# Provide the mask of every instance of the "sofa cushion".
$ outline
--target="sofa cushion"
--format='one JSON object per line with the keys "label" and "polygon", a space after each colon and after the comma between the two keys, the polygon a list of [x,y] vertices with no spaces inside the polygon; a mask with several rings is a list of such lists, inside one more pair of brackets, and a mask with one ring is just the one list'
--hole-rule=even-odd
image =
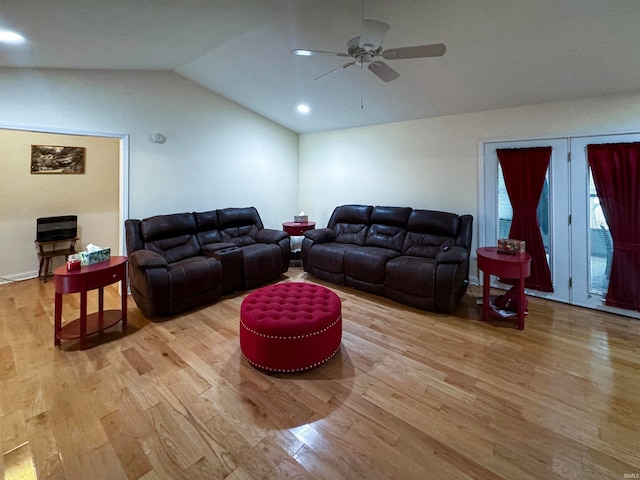
{"label": "sofa cushion", "polygon": [[194,213],[195,218],[198,231],[197,236],[200,245],[203,246],[212,243],[217,243],[222,241],[222,238],[218,228],[218,218],[216,209],[211,211]]}
{"label": "sofa cushion", "polygon": [[367,283],[380,285],[384,284],[385,272],[385,265],[391,259],[401,255],[397,251],[383,248],[368,246],[349,249],[345,254],[344,259],[344,272],[346,276],[363,281]]}
{"label": "sofa cushion", "polygon": [[246,226],[231,227],[221,231],[221,238],[223,242],[231,243],[239,247],[242,246],[251,245],[257,243],[255,238],[258,232],[258,228],[254,225],[244,225]]}
{"label": "sofa cushion", "polygon": [[411,232],[424,233],[428,233],[441,236],[455,238],[458,234],[458,230],[460,218],[457,214],[452,213],[428,210],[413,210],[409,216],[407,224],[407,230]]}
{"label": "sofa cushion", "polygon": [[369,227],[367,236],[364,245],[391,249],[401,253],[403,247],[406,235],[406,230],[400,227],[382,224],[374,224]]}
{"label": "sofa cushion", "polygon": [[435,258],[441,250],[441,247],[446,244],[452,244],[453,240],[448,237],[423,233],[408,232],[406,236],[402,251],[403,255],[409,255],[419,257]]}
{"label": "sofa cushion", "polygon": [[248,245],[255,244],[257,235],[259,230],[263,229],[263,225],[255,207],[247,207],[245,208],[229,208],[217,210],[218,220],[218,227],[220,231],[222,241],[232,243],[238,247]]}
{"label": "sofa cushion", "polygon": [[385,287],[397,291],[415,296],[426,297],[433,297],[435,291],[436,263],[434,259],[430,258],[419,258],[407,256],[399,256],[399,257],[389,260],[386,265]]}
{"label": "sofa cushion", "polygon": [[217,259],[211,257],[195,256],[170,264],[168,268],[170,281],[170,294],[171,300],[181,299],[205,291],[215,289],[219,289],[222,281],[222,272],[221,263]]}
{"label": "sofa cushion", "polygon": [[144,247],[148,250],[158,253],[163,256],[169,264],[183,260],[198,255],[200,250],[200,246],[194,234],[186,234],[178,236],[146,242]]}
{"label": "sofa cushion", "polygon": [[403,254],[421,257],[435,258],[441,250],[441,247],[445,245],[454,245],[458,230],[459,220],[459,216],[455,214],[444,212],[425,210],[414,210],[409,217],[407,225],[407,233],[402,250]]}
{"label": "sofa cushion", "polygon": [[333,273],[344,273],[344,254],[348,251],[358,246],[351,244],[330,243],[326,244],[314,245],[309,252],[309,267],[318,267],[325,271]]}
{"label": "sofa cushion", "polygon": [[217,210],[210,210],[212,211],[200,212],[195,212],[194,215],[198,231],[214,230],[218,230],[218,217]]}
{"label": "sofa cushion", "polygon": [[242,248],[244,260],[244,273],[245,277],[258,277],[269,273],[272,277],[275,274],[279,274],[282,260],[282,256],[280,248],[277,244],[254,244]]}
{"label": "sofa cushion", "polygon": [[370,217],[370,224],[383,224],[397,227],[406,228],[408,219],[413,210],[411,207],[399,207],[377,206],[372,209]]}
{"label": "sofa cushion", "polygon": [[188,234],[196,234],[197,227],[194,215],[190,213],[175,214],[161,215],[143,219],[140,223],[140,232],[143,243],[145,242]]}
{"label": "sofa cushion", "polygon": [[335,242],[340,243],[346,243],[358,245],[364,245],[367,235],[370,215],[373,207],[360,205],[344,205],[335,209],[327,226],[335,231]]}
{"label": "sofa cushion", "polygon": [[255,207],[246,207],[242,208],[226,208],[217,210],[218,220],[218,227],[221,231],[231,227],[237,227],[249,225],[254,225],[260,230],[264,228],[259,215]]}

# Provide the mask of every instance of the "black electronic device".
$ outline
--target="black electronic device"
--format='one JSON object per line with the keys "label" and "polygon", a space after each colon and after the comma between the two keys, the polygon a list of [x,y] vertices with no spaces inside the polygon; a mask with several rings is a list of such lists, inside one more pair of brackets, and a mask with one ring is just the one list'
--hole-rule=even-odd
{"label": "black electronic device", "polygon": [[43,217],[37,219],[37,232],[36,241],[41,242],[49,242],[77,238],[77,215],[65,215],[63,216]]}

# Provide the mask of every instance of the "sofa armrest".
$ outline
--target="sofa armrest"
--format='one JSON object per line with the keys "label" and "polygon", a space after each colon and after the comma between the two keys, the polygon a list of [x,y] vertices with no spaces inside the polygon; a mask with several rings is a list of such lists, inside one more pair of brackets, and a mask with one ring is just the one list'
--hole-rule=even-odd
{"label": "sofa armrest", "polygon": [[167,268],[168,264],[165,258],[161,255],[152,251],[142,249],[144,250],[138,250],[132,253],[128,257],[128,261],[133,267],[144,270],[156,268]]}
{"label": "sofa armrest", "polygon": [[467,249],[463,247],[455,246],[449,246],[440,250],[435,259],[437,263],[449,264],[453,264],[462,263],[469,260],[469,253]]}
{"label": "sofa armrest", "polygon": [[320,229],[309,230],[304,232],[304,236],[315,243],[327,243],[331,242],[335,240],[336,235],[334,230],[329,228],[322,228]]}
{"label": "sofa armrest", "polygon": [[280,242],[282,240],[289,238],[289,234],[284,231],[272,229],[262,229],[258,231],[255,239],[259,243],[275,244]]}
{"label": "sofa armrest", "polygon": [[435,295],[436,309],[448,313],[452,313],[462,299],[467,289],[468,284],[469,262],[469,250],[464,247],[452,245],[444,245],[436,256],[437,267],[435,281]]}

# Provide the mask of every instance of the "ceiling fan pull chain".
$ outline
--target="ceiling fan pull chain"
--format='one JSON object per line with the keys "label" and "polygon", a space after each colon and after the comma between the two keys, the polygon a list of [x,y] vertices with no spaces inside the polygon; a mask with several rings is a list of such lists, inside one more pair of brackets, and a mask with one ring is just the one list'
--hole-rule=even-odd
{"label": "ceiling fan pull chain", "polygon": [[[361,92],[361,103],[360,107],[362,111],[364,109],[363,90],[363,63],[360,63],[361,72],[360,74],[360,78],[361,88],[360,86]],[[363,0],[363,4],[364,2],[364,0]]]}

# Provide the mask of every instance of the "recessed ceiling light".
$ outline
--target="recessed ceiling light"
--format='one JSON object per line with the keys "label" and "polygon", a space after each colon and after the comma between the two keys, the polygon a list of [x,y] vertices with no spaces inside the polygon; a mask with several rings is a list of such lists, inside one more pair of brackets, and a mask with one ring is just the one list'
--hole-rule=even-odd
{"label": "recessed ceiling light", "polygon": [[25,42],[25,38],[21,35],[15,32],[6,30],[0,30],[0,43],[13,44],[21,44]]}
{"label": "recessed ceiling light", "polygon": [[297,110],[300,114],[301,113],[305,114],[310,112],[310,107],[304,104],[301,104],[297,106]]}

